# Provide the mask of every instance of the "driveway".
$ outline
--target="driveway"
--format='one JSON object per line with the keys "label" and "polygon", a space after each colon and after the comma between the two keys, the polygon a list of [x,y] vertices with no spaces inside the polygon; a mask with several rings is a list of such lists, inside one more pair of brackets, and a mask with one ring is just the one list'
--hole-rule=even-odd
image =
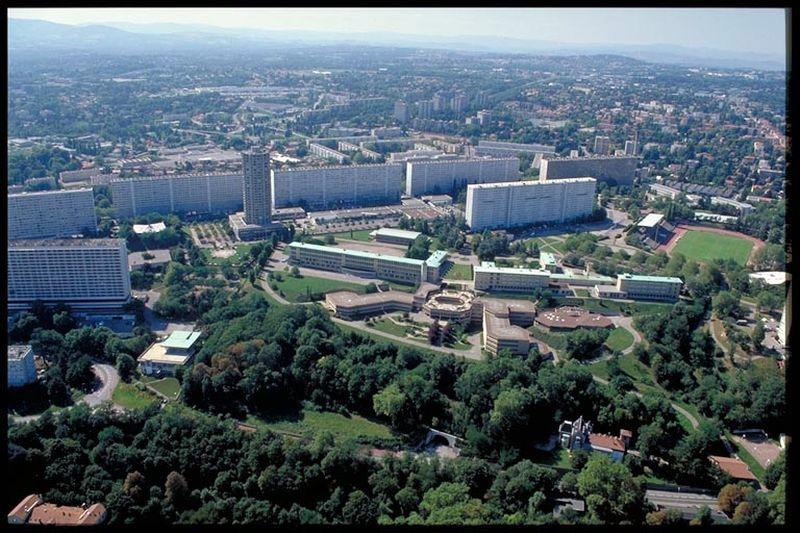
{"label": "driveway", "polygon": [[773,442],[761,436],[751,435],[740,436],[736,435],[731,437],[735,442],[745,448],[761,466],[765,468],[775,460],[780,453],[780,447]]}
{"label": "driveway", "polygon": [[115,367],[107,364],[95,364],[91,368],[100,380],[102,384],[101,388],[85,396],[82,401],[91,407],[95,407],[106,401],[111,401],[113,392],[119,382],[119,375]]}

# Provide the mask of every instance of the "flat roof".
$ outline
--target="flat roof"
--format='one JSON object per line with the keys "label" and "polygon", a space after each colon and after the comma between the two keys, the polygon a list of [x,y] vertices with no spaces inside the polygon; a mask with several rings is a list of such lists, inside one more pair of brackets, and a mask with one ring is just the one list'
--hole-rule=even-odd
{"label": "flat roof", "polygon": [[649,281],[653,282],[676,283],[683,283],[682,279],[675,277],[649,276],[645,275],[640,275],[625,273],[618,276],[620,278],[636,281]]}
{"label": "flat roof", "polygon": [[[145,252],[133,252],[128,255],[128,263],[130,267],[148,264],[159,264],[169,262],[171,259],[170,251],[167,249],[151,250]],[[144,259],[144,253],[148,253],[154,256],[152,259]]]}
{"label": "flat roof", "polygon": [[497,267],[494,262],[487,262],[485,261],[479,266],[472,267],[474,272],[504,273],[537,276],[544,276],[549,277],[552,275],[549,271],[541,269],[534,269],[514,267]]}
{"label": "flat roof", "polygon": [[201,332],[187,331],[174,331],[165,340],[158,343],[164,347],[171,348],[188,349],[197,341],[201,334]]}
{"label": "flat roof", "polygon": [[592,177],[577,177],[573,178],[567,178],[555,180],[539,181],[514,181],[490,183],[486,183],[472,184],[468,185],[468,189],[482,189],[531,186],[534,187],[555,185],[565,183],[596,182],[596,179]]}
{"label": "flat roof", "polygon": [[26,356],[28,352],[32,350],[32,345],[9,345],[7,349],[7,356],[9,360],[20,360]]}
{"label": "flat roof", "polygon": [[437,268],[445,261],[448,255],[447,251],[441,250],[436,250],[424,261],[428,267]]}
{"label": "flat roof", "polygon": [[554,273],[550,274],[552,280],[576,281],[580,280],[597,282],[598,284],[602,284],[606,282],[612,283],[616,280],[610,277],[598,275],[590,275],[574,274],[571,272],[566,272],[562,273]]}
{"label": "flat roof", "polygon": [[139,234],[154,233],[166,230],[166,226],[164,222],[158,222],[151,224],[134,224],[132,227],[134,233]]}
{"label": "flat roof", "polygon": [[388,260],[393,262],[421,266],[424,262],[421,260],[387,255],[348,249],[297,242],[292,242],[287,246],[295,248],[303,248],[331,253],[335,253],[357,257],[372,259]]}
{"label": "flat roof", "polygon": [[792,277],[789,273],[781,271],[763,271],[749,274],[750,279],[759,279],[770,285],[779,285],[784,283]]}
{"label": "flat roof", "polygon": [[72,239],[34,239],[12,240],[8,241],[9,248],[47,248],[70,247],[85,247],[89,248],[96,247],[119,248],[124,242],[122,239],[104,238],[76,238]]}
{"label": "flat roof", "polygon": [[405,239],[414,240],[422,234],[419,232],[406,230],[395,228],[380,228],[375,230],[370,233],[371,236],[377,236],[379,235],[384,236],[401,238]]}
{"label": "flat roof", "polygon": [[58,194],[84,193],[87,191],[91,192],[93,188],[87,187],[83,187],[81,188],[75,188],[54,190],[22,192],[9,194],[8,196],[13,197],[23,197],[42,196]]}
{"label": "flat roof", "polygon": [[167,348],[159,343],[154,343],[137,360],[141,362],[150,362],[177,365],[184,365],[192,355],[186,354],[174,354],[168,353]]}
{"label": "flat roof", "polygon": [[338,307],[344,307],[349,308],[380,303],[398,302],[410,305],[413,304],[414,296],[413,294],[401,291],[388,290],[390,291],[367,294],[359,294],[349,291],[337,291],[326,293],[326,300],[332,303]]}
{"label": "flat roof", "polygon": [[661,222],[664,218],[664,214],[654,213],[650,213],[643,218],[636,226],[650,228],[654,227]]}

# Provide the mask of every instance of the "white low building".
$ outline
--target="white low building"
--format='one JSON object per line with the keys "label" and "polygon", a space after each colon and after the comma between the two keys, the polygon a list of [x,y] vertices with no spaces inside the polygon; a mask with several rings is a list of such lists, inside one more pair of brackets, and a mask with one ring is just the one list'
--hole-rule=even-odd
{"label": "white low building", "polygon": [[191,361],[195,352],[195,345],[201,334],[200,332],[188,331],[174,331],[165,340],[154,343],[138,358],[139,366],[142,373],[152,376],[174,375],[176,368],[188,365]]}

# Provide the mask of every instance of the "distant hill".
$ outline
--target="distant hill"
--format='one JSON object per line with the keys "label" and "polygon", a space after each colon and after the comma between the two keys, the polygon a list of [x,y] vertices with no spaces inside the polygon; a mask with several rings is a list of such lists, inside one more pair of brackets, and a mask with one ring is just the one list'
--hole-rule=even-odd
{"label": "distant hill", "polygon": [[476,52],[519,53],[546,55],[591,55],[604,54],[619,55],[649,62],[698,67],[785,70],[785,62],[783,57],[663,44],[637,45],[607,44],[576,44],[498,37],[474,36],[443,37],[381,32],[345,33],[288,30],[284,31],[218,27],[207,25],[165,23],[145,24],[112,22],[99,25],[67,25],[28,19],[8,19],[9,50],[73,50],[128,54],[201,51],[248,50],[279,47],[288,44],[343,44],[459,50]]}

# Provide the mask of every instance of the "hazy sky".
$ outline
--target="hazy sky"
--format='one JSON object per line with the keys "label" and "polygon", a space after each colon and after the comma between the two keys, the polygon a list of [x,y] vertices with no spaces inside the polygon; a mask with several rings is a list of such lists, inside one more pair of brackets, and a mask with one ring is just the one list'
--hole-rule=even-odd
{"label": "hazy sky", "polygon": [[481,35],[575,43],[670,44],[757,53],[785,54],[785,15],[782,9],[677,9],[501,8],[324,8],[229,8],[225,9],[175,8],[93,8],[89,9],[8,9],[11,18],[35,18],[67,24],[114,22],[152,23],[163,22],[205,24],[223,27],[348,32],[387,32],[438,36]]}

